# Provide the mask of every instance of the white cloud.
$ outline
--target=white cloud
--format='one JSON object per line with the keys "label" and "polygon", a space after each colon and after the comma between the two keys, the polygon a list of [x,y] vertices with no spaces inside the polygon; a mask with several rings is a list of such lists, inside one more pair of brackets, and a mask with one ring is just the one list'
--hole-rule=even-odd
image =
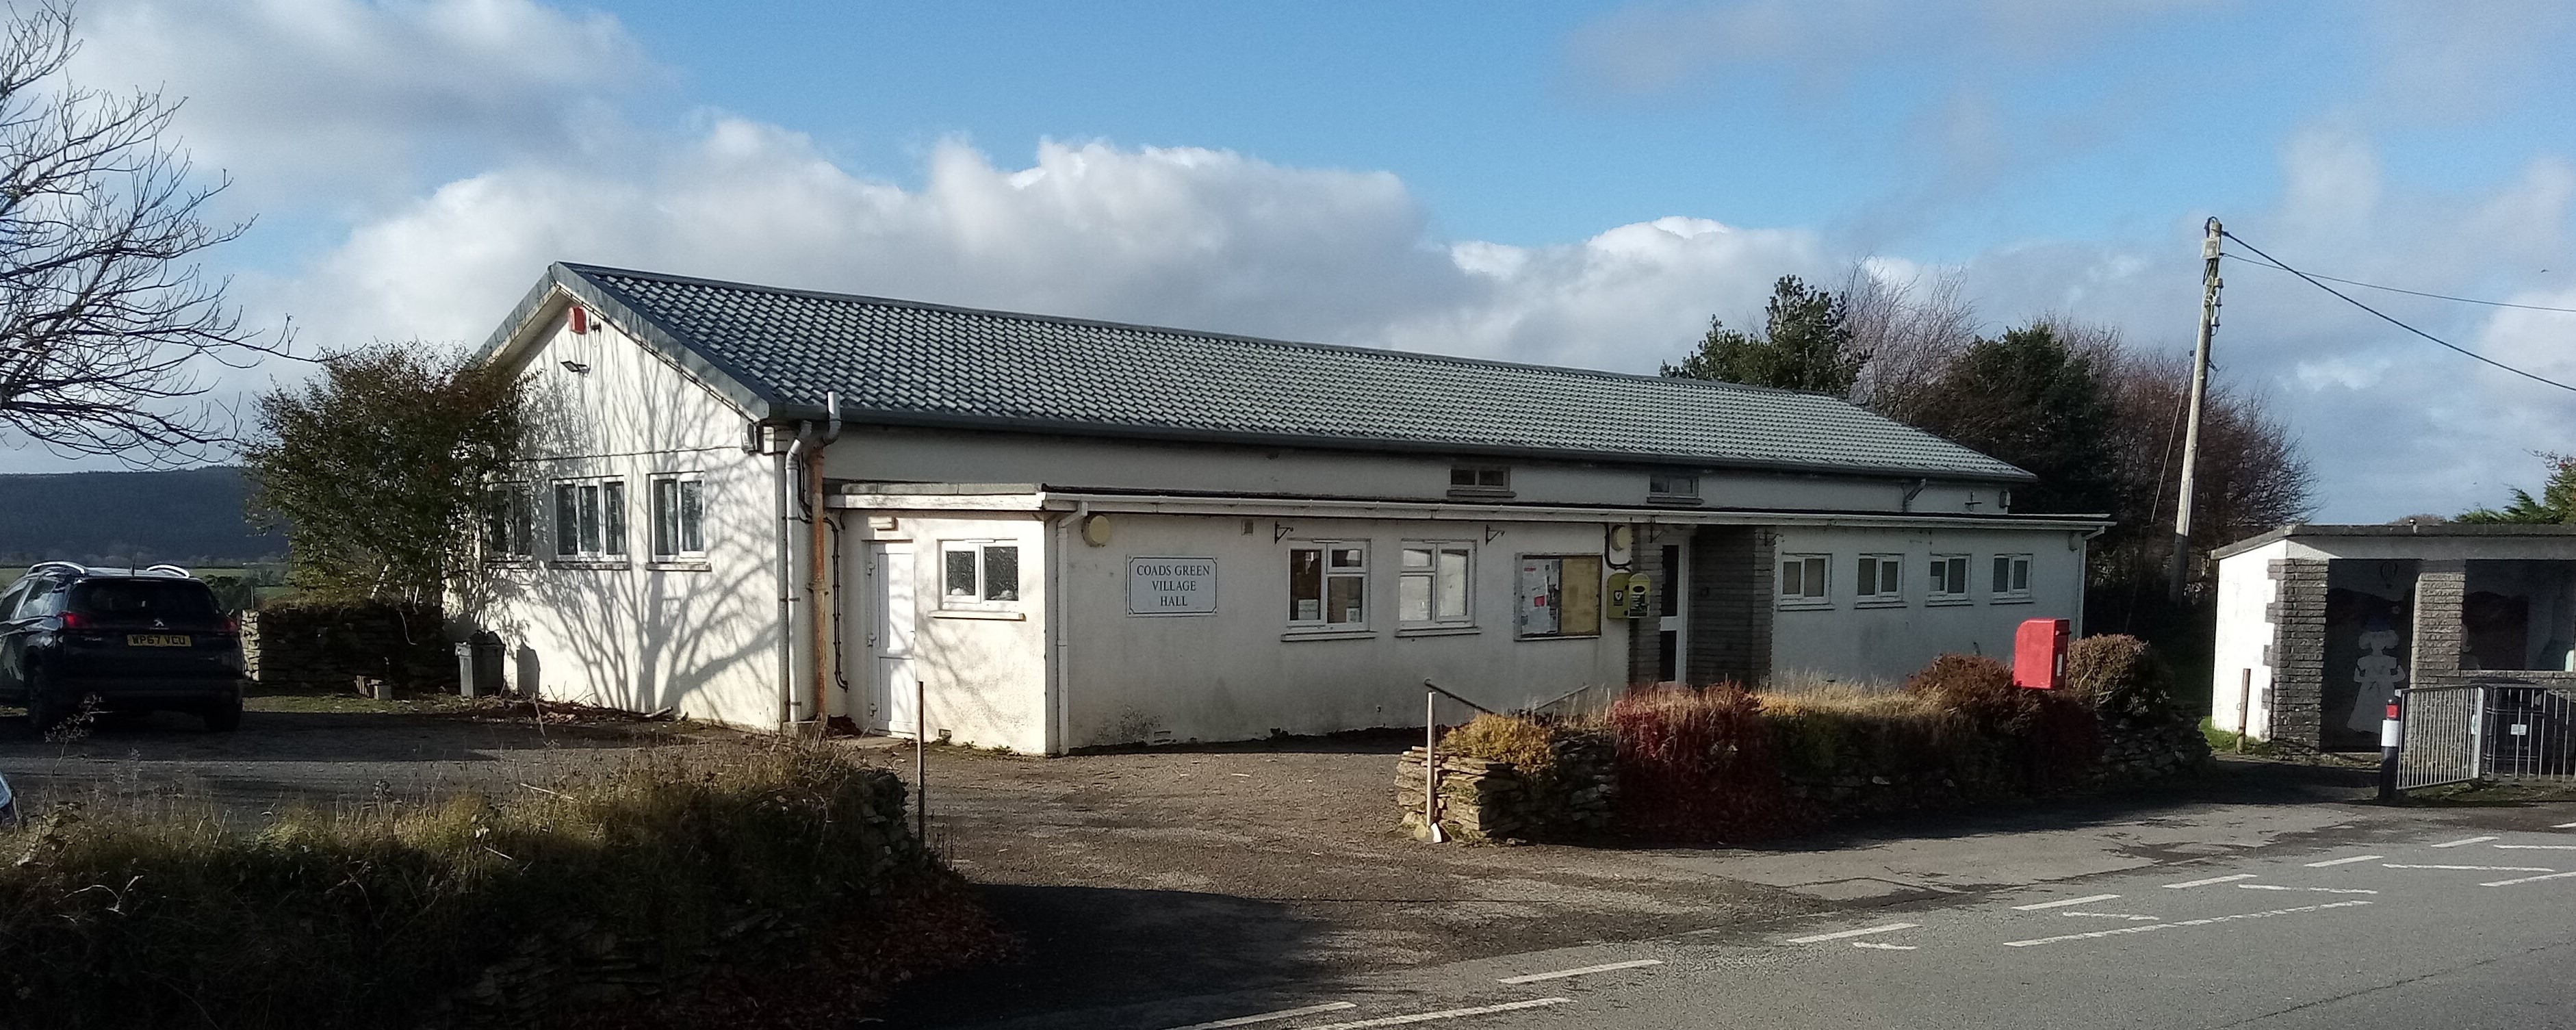
{"label": "white cloud", "polygon": [[614,19],[602,14],[570,14],[527,0],[252,0],[230,4],[193,0],[88,0],[78,10],[84,45],[71,69],[76,82],[92,87],[157,89],[184,103],[177,130],[202,164],[232,171],[248,201],[311,200],[305,190],[351,191],[364,200],[409,194],[419,172],[481,167],[499,154],[588,146],[584,124],[604,121],[603,99],[659,78],[639,46]]}

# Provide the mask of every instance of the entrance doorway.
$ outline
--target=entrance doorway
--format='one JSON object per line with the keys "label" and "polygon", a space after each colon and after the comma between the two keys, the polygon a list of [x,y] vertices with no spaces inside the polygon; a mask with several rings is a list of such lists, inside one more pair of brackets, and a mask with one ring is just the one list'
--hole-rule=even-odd
{"label": "entrance doorway", "polygon": [[910,543],[871,543],[869,569],[872,599],[868,639],[871,655],[870,729],[878,733],[919,736],[916,668],[913,655],[917,633],[914,554]]}
{"label": "entrance doorway", "polygon": [[1679,682],[1683,680],[1687,625],[1688,548],[1680,545],[1663,545],[1660,550],[1663,585],[1657,593],[1658,615],[1658,682]]}

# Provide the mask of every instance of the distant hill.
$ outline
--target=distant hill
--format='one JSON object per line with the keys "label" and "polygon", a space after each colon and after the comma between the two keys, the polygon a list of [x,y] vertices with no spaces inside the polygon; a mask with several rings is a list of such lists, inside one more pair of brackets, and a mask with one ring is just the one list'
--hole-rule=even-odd
{"label": "distant hill", "polygon": [[237,467],[211,466],[180,471],[0,474],[0,565],[59,559],[97,564],[158,563],[224,565],[282,558],[286,549],[283,535],[257,535],[245,519],[242,502],[247,489]]}

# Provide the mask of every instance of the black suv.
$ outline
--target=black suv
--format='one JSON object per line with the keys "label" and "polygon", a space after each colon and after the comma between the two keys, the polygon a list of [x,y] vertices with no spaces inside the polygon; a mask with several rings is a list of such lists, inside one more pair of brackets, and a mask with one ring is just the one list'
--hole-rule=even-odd
{"label": "black suv", "polygon": [[48,731],[92,699],[102,710],[179,710],[200,715],[209,730],[228,731],[238,727],[242,710],[244,663],[237,623],[220,608],[210,588],[183,569],[164,565],[141,570],[95,570],[65,561],[34,565],[23,578],[0,595],[0,701],[23,702],[38,733]]}

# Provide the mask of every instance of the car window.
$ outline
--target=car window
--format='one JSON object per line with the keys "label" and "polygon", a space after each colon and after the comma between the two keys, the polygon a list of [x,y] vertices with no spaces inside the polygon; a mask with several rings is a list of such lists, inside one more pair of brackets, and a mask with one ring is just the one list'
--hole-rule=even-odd
{"label": "car window", "polygon": [[184,581],[101,580],[78,584],[71,592],[69,610],[105,619],[147,619],[201,621],[220,619],[210,589],[201,583]]}
{"label": "car window", "polygon": [[11,619],[33,618],[47,613],[47,600],[55,584],[49,579],[32,579],[23,583],[14,591],[15,606],[0,606],[0,617]]}

